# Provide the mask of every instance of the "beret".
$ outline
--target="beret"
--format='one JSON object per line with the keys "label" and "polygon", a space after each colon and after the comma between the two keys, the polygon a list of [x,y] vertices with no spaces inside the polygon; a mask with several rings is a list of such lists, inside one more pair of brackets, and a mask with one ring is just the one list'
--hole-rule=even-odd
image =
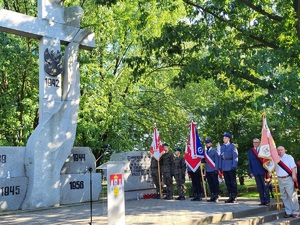
{"label": "beret", "polygon": [[177,147],[176,149],[175,147],[175,151],[181,151],[181,148]]}

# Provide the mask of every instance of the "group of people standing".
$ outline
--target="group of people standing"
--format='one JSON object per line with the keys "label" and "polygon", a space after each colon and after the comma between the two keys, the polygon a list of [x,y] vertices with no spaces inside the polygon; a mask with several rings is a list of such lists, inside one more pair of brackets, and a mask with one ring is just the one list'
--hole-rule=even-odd
{"label": "group of people standing", "polygon": [[[231,134],[225,132],[223,135],[223,144],[220,149],[220,152],[213,148],[211,139],[205,139],[206,150],[203,158],[201,162],[205,164],[205,174],[211,195],[209,202],[218,202],[220,189],[219,188],[219,173],[223,174],[229,197],[224,203],[236,203],[238,191],[237,185],[236,174],[238,163],[238,152],[236,146],[231,141]],[[173,183],[173,176],[177,185],[179,197],[175,200],[185,200],[185,181],[186,167],[191,178],[194,196],[190,201],[201,201],[203,196],[203,175],[200,166],[194,171],[190,168],[186,166],[184,157],[181,154],[181,148],[175,148],[175,156],[170,152],[168,144],[164,144],[164,152],[161,157],[159,163],[153,156],[151,162],[151,172],[157,193],[156,198],[160,198],[159,178],[163,177],[163,182],[166,186],[166,196],[163,198],[168,200],[173,199],[174,188]],[[278,146],[277,151],[280,161],[275,168],[282,200],[285,207],[285,218],[299,216],[299,204],[295,185],[297,182],[297,167],[293,157],[287,154],[284,146]],[[259,194],[260,202],[260,206],[270,206],[270,191],[272,188],[272,178],[267,170],[263,166],[263,160],[258,156],[260,149],[260,140],[256,137],[253,141],[253,147],[248,152],[249,176],[255,180]],[[161,174],[158,174],[158,162],[161,166]]]}
{"label": "group of people standing", "polygon": [[[173,199],[174,188],[173,183],[173,176],[175,179],[179,197],[175,200],[185,200],[185,180],[186,168],[188,169],[188,173],[191,177],[194,196],[190,201],[201,201],[203,196],[203,175],[200,166],[194,172],[188,167],[186,166],[184,157],[181,154],[181,148],[175,148],[175,156],[170,152],[168,144],[163,144],[164,150],[159,162],[153,157],[151,160],[151,173],[157,192],[156,198],[160,198],[160,186],[159,178],[162,177],[163,182],[166,186],[166,196],[163,198],[168,200]],[[205,174],[209,187],[211,195],[209,202],[218,202],[219,196],[219,182],[218,178],[220,170],[223,173],[229,196],[225,203],[235,203],[237,196],[236,170],[238,162],[238,153],[234,144],[230,143],[231,137],[230,133],[224,132],[223,139],[224,144],[221,147],[220,153],[212,147],[212,139],[205,139],[206,150],[203,161],[205,164]],[[158,168],[158,163],[160,163],[160,171]]]}
{"label": "group of people standing", "polygon": [[[277,176],[279,189],[280,190],[281,198],[285,207],[285,218],[292,217],[299,217],[299,204],[297,194],[295,187],[297,180],[297,167],[293,157],[291,155],[287,154],[285,148],[282,146],[277,147],[277,152],[280,159],[280,163],[276,164],[275,171]],[[260,140],[256,137],[253,141],[253,148],[248,151],[248,155],[249,173],[250,177],[254,177],[259,194],[260,201],[260,205],[270,206],[270,190],[272,190],[272,185],[271,180],[272,178],[267,170],[263,166],[262,159],[258,157],[260,149]]]}

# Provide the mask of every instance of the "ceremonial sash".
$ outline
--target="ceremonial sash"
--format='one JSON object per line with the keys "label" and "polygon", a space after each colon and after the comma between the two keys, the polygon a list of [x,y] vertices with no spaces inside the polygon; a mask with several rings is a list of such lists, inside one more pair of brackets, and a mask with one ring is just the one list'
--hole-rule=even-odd
{"label": "ceremonial sash", "polygon": [[[252,149],[253,153],[261,163],[263,166],[263,158],[260,158],[258,155],[258,153],[254,147]],[[264,177],[265,179],[269,179],[270,177],[268,171],[266,170]]]}
{"label": "ceremonial sash", "polygon": [[[288,173],[288,175],[292,177],[292,170],[287,166],[280,160],[278,164],[280,167]],[[295,184],[295,188],[298,188],[298,182],[294,182]]]}
{"label": "ceremonial sash", "polygon": [[208,150],[204,151],[204,156],[206,160],[207,163],[214,169],[215,169],[215,164],[212,159],[208,156],[207,151]]}

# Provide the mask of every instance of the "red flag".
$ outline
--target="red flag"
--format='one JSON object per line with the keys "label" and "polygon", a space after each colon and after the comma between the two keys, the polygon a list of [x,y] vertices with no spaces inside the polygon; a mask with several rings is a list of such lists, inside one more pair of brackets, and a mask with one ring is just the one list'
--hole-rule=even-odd
{"label": "red flag", "polygon": [[150,149],[150,152],[158,161],[160,157],[163,150],[162,142],[161,141],[158,130],[157,129],[156,124],[154,127],[154,130],[152,142]]}
{"label": "red flag", "polygon": [[280,160],[280,159],[278,155],[275,143],[267,124],[266,117],[265,113],[264,115],[263,113],[262,124],[261,139],[260,150],[258,154],[259,158],[263,158],[263,167],[270,172],[274,171],[276,165]]}
{"label": "red flag", "polygon": [[[196,142],[197,142],[194,138],[193,140],[193,136],[195,137],[194,133],[193,132],[194,129],[191,129],[187,144],[185,148],[184,158],[186,163],[190,169],[194,172],[197,170],[201,163],[201,158],[199,157],[195,157],[195,154],[197,149],[196,145],[197,146]],[[190,128],[191,128],[194,123],[193,122],[189,124]],[[191,141],[192,143],[193,146],[191,146]],[[200,143],[200,140],[199,141]]]}

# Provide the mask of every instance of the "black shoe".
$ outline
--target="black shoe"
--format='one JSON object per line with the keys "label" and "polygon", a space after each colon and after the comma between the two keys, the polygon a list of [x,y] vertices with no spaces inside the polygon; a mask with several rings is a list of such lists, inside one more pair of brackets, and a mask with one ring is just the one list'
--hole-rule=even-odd
{"label": "black shoe", "polygon": [[173,200],[173,195],[172,197],[171,195],[167,197],[166,200]]}
{"label": "black shoe", "polygon": [[214,195],[213,202],[218,202],[219,200],[219,196],[218,195]]}
{"label": "black shoe", "polygon": [[155,199],[156,197],[156,199],[160,199],[160,195],[158,195],[160,194],[156,195]]}
{"label": "black shoe", "polygon": [[265,203],[260,203],[259,206],[265,205]]}
{"label": "black shoe", "polygon": [[186,199],[185,196],[181,196],[180,199],[181,200],[185,200]]}
{"label": "black shoe", "polygon": [[209,202],[213,202],[214,200],[214,196],[210,196],[212,197],[208,200],[206,201]]}
{"label": "black shoe", "polygon": [[199,199],[199,195],[197,194],[190,200],[193,201],[197,201]]}
{"label": "black shoe", "polygon": [[174,199],[176,200],[181,200],[181,197],[177,197],[177,198]]}

